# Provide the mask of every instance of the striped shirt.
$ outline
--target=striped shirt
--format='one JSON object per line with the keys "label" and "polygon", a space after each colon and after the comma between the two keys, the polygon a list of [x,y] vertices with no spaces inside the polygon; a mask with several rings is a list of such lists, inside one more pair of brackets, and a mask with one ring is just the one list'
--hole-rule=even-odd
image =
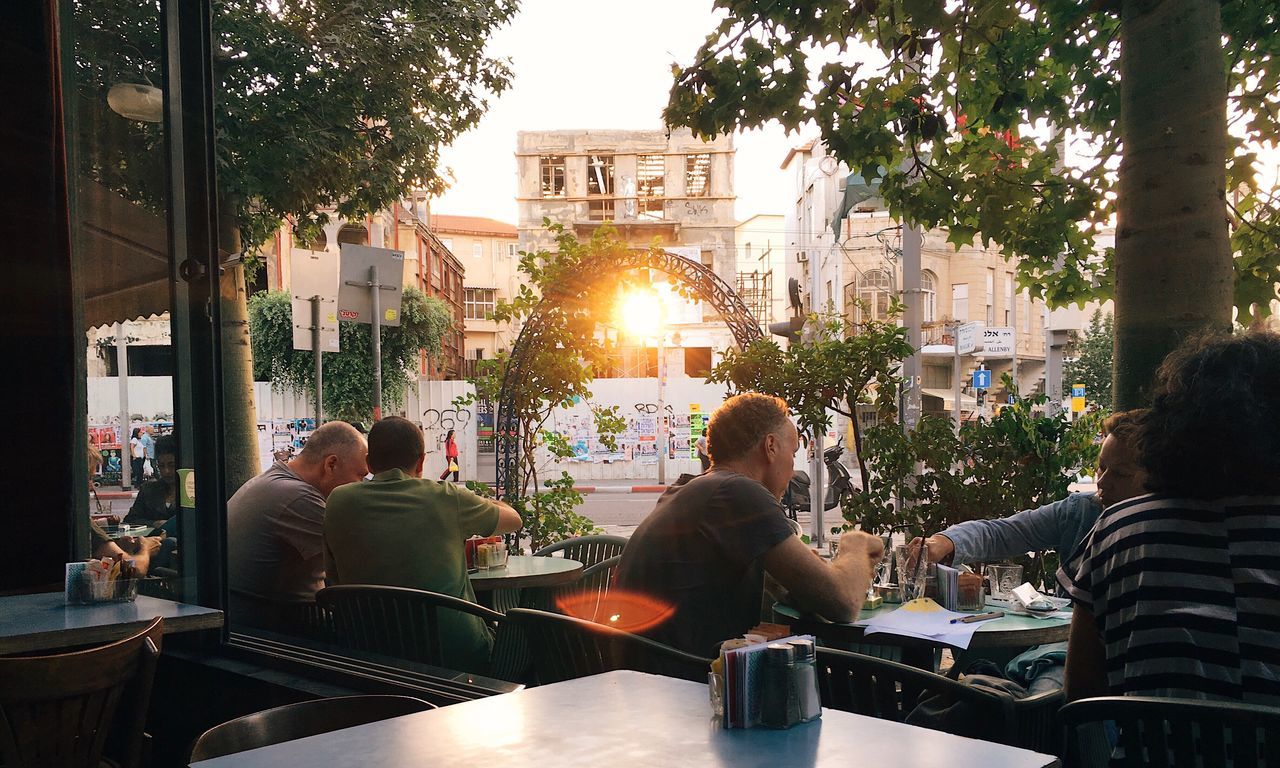
{"label": "striped shirt", "polygon": [[1236,700],[1280,706],[1280,497],[1242,497],[1213,500],[1189,500],[1146,495],[1108,507],[1072,562],[1059,571],[1058,581],[1077,604],[1093,612],[1105,646],[1107,680],[1113,694]]}

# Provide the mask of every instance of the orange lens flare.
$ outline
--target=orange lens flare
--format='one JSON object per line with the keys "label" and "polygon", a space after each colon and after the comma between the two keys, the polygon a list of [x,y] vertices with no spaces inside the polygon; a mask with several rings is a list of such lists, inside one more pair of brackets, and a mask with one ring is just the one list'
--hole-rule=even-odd
{"label": "orange lens flare", "polygon": [[557,609],[566,615],[594,622],[630,633],[642,633],[662,624],[674,614],[675,606],[640,593],[617,590],[612,590],[602,597],[596,592],[584,592],[562,596],[556,599]]}

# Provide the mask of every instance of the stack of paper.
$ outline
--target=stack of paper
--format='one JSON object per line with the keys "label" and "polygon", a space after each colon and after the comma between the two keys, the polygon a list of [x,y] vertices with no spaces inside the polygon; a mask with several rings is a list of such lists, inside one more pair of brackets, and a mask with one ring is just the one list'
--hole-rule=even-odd
{"label": "stack of paper", "polygon": [[951,623],[953,619],[960,619],[970,615],[945,609],[930,598],[919,598],[903,604],[899,609],[877,615],[858,624],[865,626],[864,635],[881,633],[918,638],[962,649],[967,648],[980,623]]}

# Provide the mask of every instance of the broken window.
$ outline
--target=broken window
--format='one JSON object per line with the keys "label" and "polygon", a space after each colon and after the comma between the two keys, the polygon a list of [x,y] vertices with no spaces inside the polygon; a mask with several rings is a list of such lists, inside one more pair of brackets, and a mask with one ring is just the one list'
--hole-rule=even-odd
{"label": "broken window", "polygon": [[614,195],[614,159],[613,155],[592,154],[587,157],[587,194],[591,196],[608,195]]}
{"label": "broken window", "polygon": [[710,177],[711,157],[709,153],[686,155],[686,197],[704,197],[710,195]]}
{"label": "broken window", "polygon": [[665,197],[665,158],[661,155],[638,155],[637,160],[637,193],[639,197]]}
{"label": "broken window", "polygon": [[610,221],[614,220],[615,211],[613,199],[604,199],[600,200],[592,200],[588,202],[588,211],[590,220],[601,221]]}
{"label": "broken window", "polygon": [[565,156],[551,155],[542,155],[540,159],[541,183],[541,197],[563,197],[565,193]]}

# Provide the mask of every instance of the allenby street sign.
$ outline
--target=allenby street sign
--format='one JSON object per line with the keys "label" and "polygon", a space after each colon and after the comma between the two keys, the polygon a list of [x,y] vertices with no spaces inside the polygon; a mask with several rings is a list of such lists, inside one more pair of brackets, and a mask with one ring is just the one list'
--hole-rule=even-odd
{"label": "allenby street sign", "polygon": [[976,349],[978,332],[980,325],[975,322],[961,324],[957,327],[956,340],[957,353],[961,355],[973,353]]}
{"label": "allenby street sign", "polygon": [[1015,336],[1013,327],[989,327],[982,331],[983,354],[987,355],[1002,356],[1011,356],[1014,351]]}

